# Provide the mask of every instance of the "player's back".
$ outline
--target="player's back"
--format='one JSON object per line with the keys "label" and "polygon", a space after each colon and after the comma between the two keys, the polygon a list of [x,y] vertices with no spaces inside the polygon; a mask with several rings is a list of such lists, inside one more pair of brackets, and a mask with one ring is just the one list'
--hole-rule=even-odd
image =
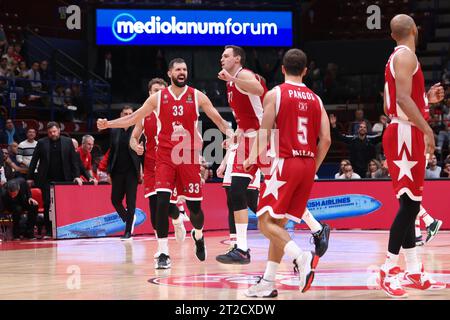
{"label": "player's back", "polygon": [[[406,46],[402,45],[396,47],[389,58],[385,68],[385,85],[384,92],[387,111],[388,115],[391,119],[396,118],[403,120],[408,120],[408,118],[401,109],[397,102],[394,63],[394,57],[403,50],[411,50]],[[424,76],[419,62],[417,60],[417,66],[413,74],[411,92],[411,97],[421,112],[425,119],[429,119],[428,98],[427,100],[424,84]]]}
{"label": "player's back", "polygon": [[305,157],[315,157],[317,146],[317,140],[319,135],[321,120],[321,111],[323,107],[321,99],[311,90],[302,83],[298,83],[287,81],[275,88],[276,96],[276,128],[278,131],[278,136],[276,140],[278,140],[277,155],[280,158]]}

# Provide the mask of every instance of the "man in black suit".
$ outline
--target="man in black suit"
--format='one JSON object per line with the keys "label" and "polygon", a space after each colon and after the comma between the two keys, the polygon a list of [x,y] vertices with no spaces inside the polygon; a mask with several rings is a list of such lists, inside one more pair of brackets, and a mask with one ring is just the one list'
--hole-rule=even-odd
{"label": "man in black suit", "polygon": [[[114,207],[121,218],[126,224],[125,232],[122,239],[126,240],[131,238],[134,229],[137,187],[140,175],[140,157],[130,148],[129,143],[134,126],[123,129],[112,129],[110,133],[110,153],[108,161],[108,173],[110,174],[112,185],[111,200]],[[133,111],[132,107],[126,106],[122,110],[120,117],[130,115]],[[127,209],[123,205],[123,200],[126,195],[126,199]]]}
{"label": "man in black suit", "polygon": [[[28,173],[28,180],[34,180],[35,185],[41,189],[44,205],[44,221],[47,233],[45,238],[52,238],[52,224],[49,218],[50,198],[50,182],[75,182],[82,186],[82,181],[80,178],[80,173],[78,156],[73,146],[71,139],[60,135],[60,125],[56,122],[49,122],[47,126],[48,137],[39,139],[33,154]],[[39,161],[37,173],[35,175],[35,169]]]}
{"label": "man in black suit", "polygon": [[[32,198],[31,191],[24,178],[19,178],[8,181],[2,192],[1,197],[3,208],[11,214],[13,219],[13,238],[18,239],[22,235],[29,239],[34,239],[34,227],[36,223],[38,208],[38,202]],[[21,235],[20,224],[21,214],[27,214],[27,220],[25,233]]]}

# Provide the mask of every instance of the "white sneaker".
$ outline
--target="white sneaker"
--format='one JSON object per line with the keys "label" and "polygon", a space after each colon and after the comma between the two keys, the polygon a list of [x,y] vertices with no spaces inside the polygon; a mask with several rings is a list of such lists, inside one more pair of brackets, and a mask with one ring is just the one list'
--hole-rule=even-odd
{"label": "white sneaker", "polygon": [[136,218],[136,214],[134,214],[132,224],[131,230],[131,234],[133,235],[135,226]]}
{"label": "white sneaker", "polygon": [[300,285],[299,283],[299,289],[304,293],[309,290],[314,279],[314,272],[319,260],[319,256],[318,256],[313,252],[303,252],[300,257],[293,261],[294,265],[294,273],[298,273]]}
{"label": "white sneaker", "polygon": [[182,242],[185,240],[186,236],[186,231],[183,220],[179,218],[180,222],[176,224],[174,222],[173,224],[175,233],[176,241],[178,242]]}
{"label": "white sneaker", "polygon": [[246,290],[244,294],[248,297],[268,298],[272,298],[277,297],[278,293],[278,292],[275,286],[275,282],[273,281],[268,281],[260,277],[257,283]]}

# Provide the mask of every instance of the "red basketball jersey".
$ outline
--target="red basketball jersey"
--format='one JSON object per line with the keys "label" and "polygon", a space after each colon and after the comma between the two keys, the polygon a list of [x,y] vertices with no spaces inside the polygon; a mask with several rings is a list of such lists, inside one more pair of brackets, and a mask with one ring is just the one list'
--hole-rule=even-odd
{"label": "red basketball jersey", "polygon": [[315,157],[317,148],[317,141],[319,133],[321,121],[321,114],[323,106],[321,99],[311,90],[302,83],[298,83],[287,81],[275,88],[276,94],[276,127],[278,136],[275,141],[277,157],[281,158],[304,157]]}
{"label": "red basketball jersey", "polygon": [[[262,96],[258,96],[247,93],[241,90],[233,81],[227,82],[227,92],[228,102],[232,110],[239,128],[245,131],[250,130],[258,130],[261,123],[263,112],[263,107],[262,105],[263,99],[267,91],[268,91],[266,85],[260,76],[256,75],[254,76],[261,84],[263,86],[264,92]],[[234,76],[235,77],[243,70],[251,71],[241,67]]]}
{"label": "red basketball jersey", "polygon": [[202,146],[202,139],[197,127],[199,113],[198,109],[197,90],[186,85],[184,91],[177,98],[169,86],[157,93],[158,97],[158,105],[156,111],[160,128],[158,136],[158,148],[167,148],[172,149],[182,143],[182,148],[186,150],[201,150]]}
{"label": "red basketball jersey", "polygon": [[155,112],[152,112],[149,116],[145,117],[143,121],[143,126],[144,130],[143,132],[146,138],[145,159],[153,160],[153,162],[156,158],[156,149],[157,143],[156,141],[158,132],[157,123],[157,118]]}
{"label": "red basketball jersey", "polygon": [[[402,45],[395,47],[394,51],[389,58],[385,68],[385,86],[384,90],[386,105],[389,118],[398,118],[402,120],[409,120],[397,103],[396,98],[395,73],[393,63],[395,55],[402,50],[410,50],[407,46]],[[420,111],[427,121],[429,118],[429,107],[424,85],[424,76],[419,62],[417,60],[417,66],[412,79],[412,84],[411,97],[418,107]]]}

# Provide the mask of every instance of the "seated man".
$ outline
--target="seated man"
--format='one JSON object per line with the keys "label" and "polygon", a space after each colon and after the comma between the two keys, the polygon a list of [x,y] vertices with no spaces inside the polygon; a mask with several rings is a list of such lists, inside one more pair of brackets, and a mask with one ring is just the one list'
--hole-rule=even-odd
{"label": "seated man", "polygon": [[[31,197],[31,191],[25,179],[18,178],[20,179],[13,179],[7,182],[6,186],[2,190],[1,198],[4,210],[8,211],[12,215],[13,223],[13,239],[19,239],[21,235],[28,239],[35,239],[34,234],[34,228],[37,216],[38,208],[38,202]],[[27,220],[25,233],[21,234],[20,225],[20,219],[23,214],[27,214]]]}

